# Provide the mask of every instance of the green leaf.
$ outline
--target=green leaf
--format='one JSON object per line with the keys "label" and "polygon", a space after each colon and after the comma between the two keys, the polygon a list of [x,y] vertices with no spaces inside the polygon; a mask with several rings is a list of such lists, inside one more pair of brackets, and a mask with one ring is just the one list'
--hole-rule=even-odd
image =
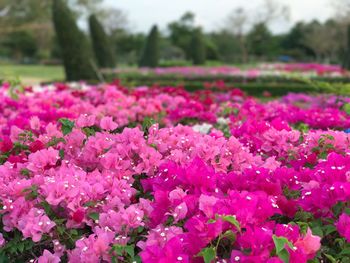
{"label": "green leaf", "polygon": [[327,225],[323,227],[323,231],[325,236],[329,235],[330,234],[335,232],[336,231],[337,231],[336,227],[333,225]]}
{"label": "green leaf", "polygon": [[24,242],[21,242],[19,243],[17,248],[20,253],[23,253],[25,247],[24,246]]}
{"label": "green leaf", "polygon": [[71,229],[70,232],[71,235],[74,236],[78,236],[79,234],[77,230],[75,229]]}
{"label": "green leaf", "polygon": [[278,257],[285,263],[289,263],[290,257],[290,255],[288,251],[285,248],[278,253]]}
{"label": "green leaf", "polygon": [[134,246],[128,245],[127,247],[126,245],[124,249],[128,255],[132,258],[134,258],[135,254],[134,250]]}
{"label": "green leaf", "polygon": [[284,237],[279,237],[275,235],[272,236],[275,246],[277,255],[278,254],[285,248],[285,245],[287,245],[292,249],[294,248],[293,244],[286,238]]}
{"label": "green leaf", "polygon": [[236,235],[233,231],[229,230],[227,230],[222,236],[222,237],[227,239],[231,241],[233,243],[236,239]]}
{"label": "green leaf", "polygon": [[118,263],[117,257],[116,256],[112,256],[111,260],[112,262],[113,263]]}
{"label": "green leaf", "polygon": [[211,263],[216,257],[216,252],[214,248],[212,247],[208,247],[210,248],[204,248],[198,255],[203,257],[205,263]]}
{"label": "green leaf", "polygon": [[66,119],[62,118],[58,120],[62,125],[61,129],[63,134],[66,135],[73,131],[74,126],[74,122],[73,122],[68,119]]}
{"label": "green leaf", "polygon": [[324,254],[327,259],[332,263],[337,263],[337,261],[333,256],[328,254]]}
{"label": "green leaf", "polygon": [[20,170],[20,174],[26,177],[29,177],[30,173],[30,170],[26,169],[28,168],[24,168]]}
{"label": "green leaf", "polygon": [[59,151],[59,155],[62,160],[64,159],[65,153],[63,149],[60,149]]}
{"label": "green leaf", "polygon": [[343,110],[349,115],[350,115],[350,104],[348,103],[343,106]]}
{"label": "green leaf", "polygon": [[227,222],[231,223],[233,225],[240,231],[241,231],[240,223],[238,221],[235,216],[222,216],[222,219]]}
{"label": "green leaf", "polygon": [[93,212],[94,213],[90,213],[89,216],[90,218],[96,221],[99,220],[99,213]]}
{"label": "green leaf", "polygon": [[344,210],[344,213],[348,215],[350,215],[350,208],[348,207],[347,206]]}
{"label": "green leaf", "polygon": [[96,201],[89,201],[87,202],[82,206],[87,207],[95,207],[97,203]]}
{"label": "green leaf", "polygon": [[148,132],[148,130],[152,125],[156,123],[155,120],[149,117],[145,117],[142,124],[142,129],[144,132]]}

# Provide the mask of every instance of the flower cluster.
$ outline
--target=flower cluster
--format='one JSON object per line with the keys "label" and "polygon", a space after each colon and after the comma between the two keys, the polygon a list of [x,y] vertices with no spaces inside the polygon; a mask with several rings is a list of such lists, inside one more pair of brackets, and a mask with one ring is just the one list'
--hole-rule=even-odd
{"label": "flower cluster", "polygon": [[92,86],[81,83],[79,85],[59,84],[48,86],[28,87],[14,98],[8,96],[9,85],[4,84],[0,92],[0,200],[1,206],[0,257],[23,262],[169,262],[246,262],[293,263],[328,260],[350,259],[350,233],[347,227],[350,221],[350,135],[343,131],[350,128],[350,119],[347,112],[349,98],[301,95],[291,94],[280,99],[264,103],[238,90],[215,92],[208,90],[189,93],[179,88],[165,87],[126,89],[117,83]]}

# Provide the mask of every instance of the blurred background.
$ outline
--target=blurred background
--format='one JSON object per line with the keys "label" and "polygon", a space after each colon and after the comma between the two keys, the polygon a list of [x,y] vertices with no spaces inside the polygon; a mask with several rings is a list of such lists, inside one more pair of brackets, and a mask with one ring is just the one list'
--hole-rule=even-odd
{"label": "blurred background", "polygon": [[[263,62],[313,62],[342,65],[347,68],[348,52],[348,26],[350,18],[350,0],[250,0],[179,0],[175,1],[153,0],[142,1],[136,0],[55,0],[51,1],[33,0],[0,0],[0,78],[11,78],[18,77],[28,83],[69,79],[76,80],[82,77],[73,74],[69,77],[63,67],[66,45],[75,45],[72,39],[62,37],[62,33],[71,30],[70,26],[60,26],[59,17],[70,18],[77,26],[78,33],[71,33],[86,39],[91,61],[87,52],[84,56],[94,69],[120,69],[142,67],[171,67],[196,65],[209,66],[231,65],[243,68]],[[65,8],[51,6],[57,2]],[[56,11],[57,16],[55,21],[54,15]]]}

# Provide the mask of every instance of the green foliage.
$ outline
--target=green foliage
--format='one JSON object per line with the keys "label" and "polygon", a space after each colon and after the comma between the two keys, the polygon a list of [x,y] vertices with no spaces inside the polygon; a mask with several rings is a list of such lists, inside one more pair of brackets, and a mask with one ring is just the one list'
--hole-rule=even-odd
{"label": "green foliage", "polygon": [[92,54],[86,37],[78,28],[76,22],[72,13],[64,2],[63,0],[54,0],[52,8],[53,20],[57,38],[60,47],[67,80],[71,81],[78,80],[90,80],[96,78],[92,63],[93,63]]}
{"label": "green foliage", "polygon": [[123,263],[124,262],[140,262],[140,260],[139,256],[135,256],[135,246],[133,245],[128,245],[122,246],[124,245],[119,245],[115,244],[110,251],[110,253],[112,256],[112,262],[120,262],[118,259],[118,257],[123,257],[124,259]]}
{"label": "green foliage", "polygon": [[346,115],[350,115],[350,104],[348,103],[343,106],[343,110],[348,114]]}
{"label": "green foliage", "polygon": [[[27,262],[26,259],[28,260],[32,257],[33,257],[31,253],[34,247],[38,247],[38,245],[34,243],[31,239],[24,239],[21,233],[17,230],[13,232],[15,233],[5,233],[5,237],[6,237],[8,241],[0,250],[0,262],[4,263],[7,262]],[[13,259],[17,259],[19,261],[13,261]]]}
{"label": "green foliage", "polygon": [[145,117],[142,124],[142,129],[144,132],[144,136],[147,136],[149,133],[149,129],[152,125],[156,123],[157,122],[153,119],[149,117]]}
{"label": "green foliage", "polygon": [[240,231],[241,231],[240,223],[238,221],[235,216],[222,216],[222,218],[221,216],[222,220],[228,222],[234,226]]}
{"label": "green foliage", "polygon": [[209,248],[205,248],[197,255],[203,257],[205,263],[209,263],[213,262],[213,261],[216,257],[216,252],[214,247],[207,247]]}
{"label": "green foliage", "polygon": [[105,32],[103,27],[94,14],[89,17],[89,25],[91,38],[96,59],[100,68],[113,68],[115,65],[115,56],[111,46],[110,41],[108,36]]}
{"label": "green foliage", "polygon": [[273,48],[272,43],[272,34],[267,27],[265,23],[259,23],[255,25],[254,26],[252,30],[251,30],[247,36],[248,48],[251,54],[255,55],[256,56],[268,56],[270,52],[271,54],[271,49]]}
{"label": "green foliage", "polygon": [[89,214],[89,218],[91,218],[91,219],[96,221],[99,220],[99,213],[94,212]]}
{"label": "green foliage", "polygon": [[168,29],[170,33],[170,37],[169,37],[172,44],[180,48],[184,51],[186,55],[186,59],[191,60],[192,56],[191,55],[191,47],[190,45],[194,29],[195,29],[194,21],[195,17],[193,13],[189,12],[186,12],[186,13],[182,15],[180,19],[171,23],[168,25]]}
{"label": "green foliage", "polygon": [[61,128],[63,134],[66,135],[73,131],[74,125],[75,123],[67,119],[62,118],[58,120],[61,124],[62,125]]}
{"label": "green foliage", "polygon": [[144,46],[143,53],[140,60],[139,65],[141,67],[147,67],[154,68],[158,66],[159,60],[159,35],[157,26],[153,26]]}
{"label": "green foliage", "polygon": [[191,41],[191,47],[190,49],[191,59],[194,65],[201,65],[205,63],[206,57],[206,47],[203,35],[200,29],[198,29],[194,31],[193,34]]}
{"label": "green foliage", "polygon": [[9,50],[10,50],[11,54],[16,60],[20,61],[25,57],[34,57],[36,54],[38,50],[38,46],[35,38],[32,33],[31,33],[27,31],[15,31],[9,34],[8,34],[5,40],[3,45]]}
{"label": "green foliage", "polygon": [[287,238],[283,237],[278,237],[275,235],[273,235],[273,241],[275,245],[276,253],[277,256],[285,263],[289,263],[290,254],[286,248],[286,244],[290,249],[293,249],[294,246],[293,245]]}

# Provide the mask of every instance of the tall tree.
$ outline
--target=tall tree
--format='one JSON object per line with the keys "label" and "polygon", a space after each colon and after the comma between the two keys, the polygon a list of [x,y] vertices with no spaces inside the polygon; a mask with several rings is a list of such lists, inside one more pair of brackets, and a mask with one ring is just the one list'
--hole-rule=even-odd
{"label": "tall tree", "polygon": [[200,29],[198,29],[194,31],[193,36],[191,42],[191,48],[190,46],[191,54],[191,59],[194,65],[201,65],[205,63],[206,55],[206,47],[203,35]]}
{"label": "tall tree", "polygon": [[257,23],[248,34],[247,37],[248,46],[251,54],[260,57],[265,55],[269,55],[270,52],[273,47],[271,46],[272,34],[267,27],[265,23]]}
{"label": "tall tree", "polygon": [[103,27],[98,20],[95,15],[91,15],[89,18],[89,25],[91,38],[94,51],[98,64],[100,68],[113,68],[115,65],[115,56],[110,43],[110,39],[109,38],[105,32]]}
{"label": "tall tree", "polygon": [[139,64],[140,67],[147,67],[154,68],[158,66],[159,58],[159,35],[157,25],[153,26],[147,38]]}
{"label": "tall tree", "polygon": [[60,46],[67,80],[71,80],[95,79],[96,77],[92,63],[93,63],[92,56],[86,36],[78,29],[76,22],[72,13],[64,2],[63,0],[54,0],[52,8],[53,20],[58,42]]}
{"label": "tall tree", "polygon": [[178,21],[173,22],[168,25],[168,29],[170,33],[170,39],[173,45],[178,47],[182,49],[185,53],[187,59],[191,59],[191,54],[190,45],[192,37],[193,32],[196,28],[194,22],[195,22],[195,18],[194,14],[190,12],[186,12]]}

